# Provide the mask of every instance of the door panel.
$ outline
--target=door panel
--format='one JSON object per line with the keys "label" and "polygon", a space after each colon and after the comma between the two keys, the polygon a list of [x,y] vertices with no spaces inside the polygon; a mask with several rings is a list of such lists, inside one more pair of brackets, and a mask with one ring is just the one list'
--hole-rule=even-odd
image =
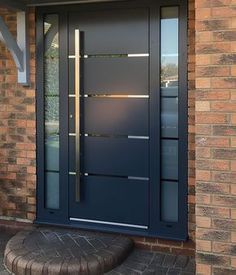
{"label": "door panel", "polygon": [[140,53],[148,53],[148,18],[149,16],[148,9],[141,9],[137,8],[135,9],[128,9],[126,10],[122,9],[113,11],[111,10],[107,10],[96,12],[74,13],[70,13],[69,17],[70,31],[70,54],[74,54],[74,30],[79,28],[82,33],[83,43],[82,53],[90,55],[97,54],[117,54]]}
{"label": "door panel", "polygon": [[[123,176],[142,177],[149,178],[149,158],[149,144],[148,140],[137,139],[119,138],[114,138],[92,137],[84,137],[82,144],[83,144],[82,159],[83,173],[102,175]],[[75,141],[74,137],[71,137],[70,148],[71,155],[70,164],[70,171],[75,171],[75,159],[74,155],[75,149]]]}
{"label": "door panel", "polygon": [[[143,225],[148,225],[148,191],[149,181],[135,180],[121,178],[89,176],[81,178],[81,199],[79,205],[79,214],[77,209],[77,205],[74,200],[70,200],[71,215],[74,217],[79,217],[81,219],[88,219],[102,221]],[[75,190],[72,188],[70,192],[72,199],[75,195]],[[70,177],[71,182],[70,186],[74,186],[73,182],[76,178]]]}
{"label": "door panel", "polygon": [[[70,217],[80,220],[99,220],[107,222],[124,223],[148,226],[149,176],[149,10],[144,8],[105,10],[97,12],[69,13],[69,91],[70,95],[69,102],[69,122],[70,126],[69,149],[70,191]],[[80,74],[75,76],[75,29],[80,29]],[[76,116],[75,81],[76,77],[80,79],[80,113]],[[80,137],[80,166],[76,168],[76,141]],[[80,172],[80,200],[76,202],[76,179]],[[80,121],[80,133],[76,133],[75,124],[76,119]]]}
{"label": "door panel", "polygon": [[[81,62],[83,85],[82,93],[87,94],[102,94],[135,95],[149,95],[148,76],[149,57],[94,57],[82,59]],[[70,59],[69,72],[70,70],[70,83],[71,91],[75,90],[74,89],[74,69],[75,65],[74,63],[74,59]]]}
{"label": "door panel", "polygon": [[102,138],[86,137],[84,143],[84,170],[88,173],[92,173],[106,175],[132,176],[141,177],[149,177],[148,164],[148,144],[149,144],[147,140],[139,140],[116,138]]}
{"label": "door panel", "polygon": [[124,99],[102,98],[84,98],[84,116],[81,121],[84,121],[84,133],[91,134],[119,135],[125,135],[148,136],[148,99],[130,99],[132,98]]}

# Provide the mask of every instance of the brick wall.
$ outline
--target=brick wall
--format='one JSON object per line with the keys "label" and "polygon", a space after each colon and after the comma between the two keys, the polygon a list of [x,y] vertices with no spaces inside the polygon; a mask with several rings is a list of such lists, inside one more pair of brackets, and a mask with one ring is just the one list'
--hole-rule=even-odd
{"label": "brick wall", "polygon": [[[35,22],[34,13],[32,10],[29,15],[30,25],[31,61],[31,87],[27,88],[17,85],[15,65],[8,51],[7,51],[1,43],[0,62],[0,83],[1,81],[0,102],[1,106],[0,113],[0,217],[7,219],[25,220],[33,221],[35,214],[35,89]],[[162,240],[154,238],[134,238],[137,246],[149,249],[181,254],[194,255],[195,251],[195,11],[194,0],[189,0],[188,41],[189,46],[188,51],[189,56],[188,60],[189,112],[189,178],[188,182],[189,188],[189,232],[190,240],[187,242],[182,242]],[[2,15],[13,33],[16,34],[16,14],[7,12],[5,9],[0,9],[0,15]],[[5,225],[9,228],[9,222]]]}
{"label": "brick wall", "polygon": [[[17,218],[20,220],[33,220],[35,211],[35,184],[36,182],[35,175],[35,108],[35,23],[34,12],[32,10],[29,14],[30,53],[31,57],[30,65],[31,79],[31,86],[27,88],[17,84],[17,74],[16,67],[8,50],[0,42],[0,214],[1,218]],[[0,7],[0,13],[12,33],[16,36],[16,15]]]}
{"label": "brick wall", "polygon": [[197,227],[196,232],[196,246],[197,274],[236,274],[236,160],[236,47],[236,0],[195,0],[196,14],[196,223]]}

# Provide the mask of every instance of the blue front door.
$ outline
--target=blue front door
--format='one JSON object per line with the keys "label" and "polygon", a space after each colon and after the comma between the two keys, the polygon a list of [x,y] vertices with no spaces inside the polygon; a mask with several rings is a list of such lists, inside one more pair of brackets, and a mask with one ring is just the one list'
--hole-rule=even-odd
{"label": "blue front door", "polygon": [[70,125],[69,142],[70,152],[69,156],[70,184],[69,201],[70,205],[69,210],[70,220],[84,224],[104,225],[148,229],[149,219],[149,186],[150,182],[149,151],[149,47],[149,11],[145,8],[134,8],[130,9],[123,9],[81,12],[69,12],[69,79],[70,103],[69,107]]}
{"label": "blue front door", "polygon": [[37,165],[38,194],[37,221],[43,223],[65,224],[74,227],[87,228],[152,236],[157,236],[184,240],[187,236],[187,68],[187,8],[183,0],[159,1],[152,0],[142,1],[138,0],[109,3],[86,4],[39,8],[37,14]]}

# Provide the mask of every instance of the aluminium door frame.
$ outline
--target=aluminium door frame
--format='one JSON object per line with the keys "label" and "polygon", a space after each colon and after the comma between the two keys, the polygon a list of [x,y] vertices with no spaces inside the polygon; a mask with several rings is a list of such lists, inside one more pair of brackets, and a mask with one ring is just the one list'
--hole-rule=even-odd
{"label": "aluminium door frame", "polygon": [[[69,141],[68,136],[68,73],[65,71],[68,66],[68,15],[70,11],[81,11],[111,9],[146,7],[155,7],[150,9],[150,63],[150,142],[150,178],[149,229],[148,231],[124,229],[121,228],[93,226],[86,226],[78,225],[81,227],[99,230],[108,231],[178,240],[186,240],[188,237],[187,188],[188,176],[188,116],[187,53],[187,0],[173,0],[167,1],[163,0],[155,1],[156,0],[145,1],[134,0],[132,1],[121,1],[85,4],[40,7],[36,9],[36,87],[37,99],[36,110],[37,122],[36,124],[37,130],[37,204],[36,223],[43,224],[50,224],[76,227],[78,224],[69,221],[69,203],[68,168],[63,159],[68,159],[68,145]],[[160,7],[166,7],[169,6],[179,6],[179,107],[179,183],[179,219],[178,223],[166,222],[161,221],[160,210],[161,205],[160,198],[160,142],[160,129],[161,125],[160,118],[160,76],[160,35]],[[60,194],[64,194],[60,198],[61,210],[51,210],[44,207],[45,192],[44,185],[44,107],[44,74],[43,55],[44,51],[43,34],[43,22],[45,14],[58,14],[59,18],[59,50],[60,60],[59,62],[60,110],[64,115],[60,117],[60,155],[64,155],[60,160]]]}

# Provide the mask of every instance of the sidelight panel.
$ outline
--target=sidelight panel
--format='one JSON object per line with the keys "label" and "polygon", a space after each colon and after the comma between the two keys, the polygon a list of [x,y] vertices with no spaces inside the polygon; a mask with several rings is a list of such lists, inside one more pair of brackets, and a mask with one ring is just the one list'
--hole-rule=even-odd
{"label": "sidelight panel", "polygon": [[161,10],[161,73],[160,79],[161,83],[161,158],[161,220],[165,222],[178,222],[178,197],[179,175],[179,7],[163,7]]}
{"label": "sidelight panel", "polygon": [[178,141],[176,140],[167,140],[163,139],[161,145],[162,148],[161,153],[161,164],[162,162],[161,168],[161,178],[164,179],[174,180],[178,180]]}
{"label": "sidelight panel", "polygon": [[52,209],[59,209],[59,172],[47,172],[45,173],[46,191],[46,207]]}
{"label": "sidelight panel", "polygon": [[167,138],[178,138],[178,98],[176,97],[169,97],[171,98],[166,97],[162,97],[161,100],[162,111],[161,116],[161,124],[162,130],[161,128],[162,137]]}
{"label": "sidelight panel", "polygon": [[162,221],[169,222],[178,222],[178,182],[163,181],[161,184],[161,217]]}
{"label": "sidelight panel", "polygon": [[45,165],[44,163],[45,171],[45,185],[46,195],[45,204],[46,208],[59,209],[59,143],[60,139],[59,132],[59,65],[59,45],[58,22],[58,15],[53,14],[51,15],[46,15],[44,19],[44,80],[44,114],[45,120],[44,124],[45,132],[45,141],[44,145],[45,153]]}

